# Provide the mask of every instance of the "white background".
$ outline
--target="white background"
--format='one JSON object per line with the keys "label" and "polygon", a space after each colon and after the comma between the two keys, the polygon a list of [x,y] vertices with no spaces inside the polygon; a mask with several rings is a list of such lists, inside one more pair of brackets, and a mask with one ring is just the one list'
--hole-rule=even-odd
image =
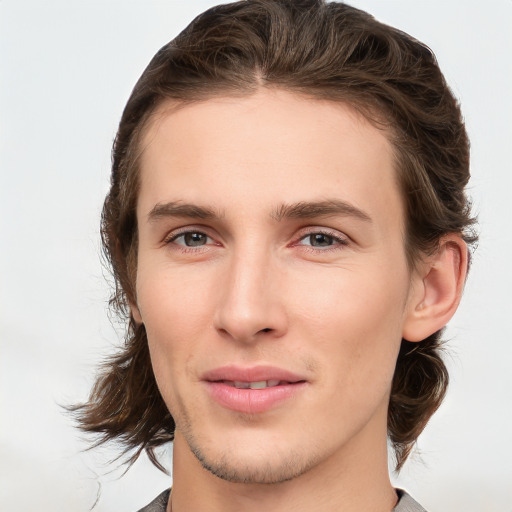
{"label": "white background", "polygon": [[[117,453],[112,450],[81,453],[85,445],[59,405],[86,399],[96,365],[119,340],[105,314],[108,289],[103,277],[98,236],[99,213],[108,185],[111,142],[123,107],[133,85],[152,55],[212,2],[139,0],[4,0],[0,2],[0,206],[1,210],[0,313],[0,398],[0,509],[21,512],[88,511],[102,488],[96,512],[128,512],[137,510],[171,482],[144,459],[122,478],[105,463]],[[472,143],[472,181],[470,190],[480,221],[482,235],[462,304],[448,331],[449,366],[453,380],[445,403],[420,439],[421,457],[415,454],[398,479],[430,512],[512,512],[512,273],[511,268],[512,172],[510,167],[512,96],[512,1],[355,0],[351,3],[406,31],[428,44],[435,52],[447,78],[462,103]]]}

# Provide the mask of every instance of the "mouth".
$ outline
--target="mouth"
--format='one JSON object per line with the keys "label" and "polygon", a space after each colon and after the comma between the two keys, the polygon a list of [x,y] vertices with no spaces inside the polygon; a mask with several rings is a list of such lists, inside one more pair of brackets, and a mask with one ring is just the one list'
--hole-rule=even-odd
{"label": "mouth", "polygon": [[203,375],[203,380],[209,395],[212,400],[223,408],[242,413],[253,414],[266,412],[294,399],[300,391],[306,388],[307,380],[301,376],[279,368],[262,366],[250,368],[243,368],[231,366],[216,369]]}
{"label": "mouth", "polygon": [[260,389],[264,389],[278,386],[294,384],[297,382],[292,382],[274,379],[269,380],[265,380],[252,382],[238,381],[229,381],[225,380],[220,382],[226,385],[238,389],[253,389],[251,390]]}
{"label": "mouth", "polygon": [[304,376],[279,367],[261,365],[250,367],[245,367],[233,365],[228,365],[205,372],[202,376],[202,380],[213,382],[221,382],[231,386],[243,389],[247,389],[254,385],[256,389],[259,386],[264,388],[269,387],[274,387],[283,384],[291,384],[307,380]]}

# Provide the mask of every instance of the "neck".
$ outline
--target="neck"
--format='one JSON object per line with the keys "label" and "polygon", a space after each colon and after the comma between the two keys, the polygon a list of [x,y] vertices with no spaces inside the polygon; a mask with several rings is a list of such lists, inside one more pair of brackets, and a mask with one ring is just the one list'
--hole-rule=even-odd
{"label": "neck", "polygon": [[376,436],[374,431],[368,435],[360,435],[361,439],[353,439],[351,444],[292,480],[274,484],[255,484],[235,483],[223,480],[204,469],[192,453],[178,430],[174,443],[173,473],[172,512],[181,512],[191,510],[199,510],[203,512],[254,512],[264,510],[271,512],[309,512],[313,510],[320,512],[336,511],[341,512],[390,512],[396,504],[397,496],[390,482],[388,473],[386,436]]}

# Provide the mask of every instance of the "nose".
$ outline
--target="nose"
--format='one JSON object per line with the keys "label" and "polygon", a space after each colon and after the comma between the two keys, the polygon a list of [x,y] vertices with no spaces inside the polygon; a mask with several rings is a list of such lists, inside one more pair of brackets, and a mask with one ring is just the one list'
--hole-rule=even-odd
{"label": "nose", "polygon": [[242,254],[234,254],[229,263],[229,267],[224,275],[224,281],[220,283],[219,298],[214,320],[216,329],[221,335],[242,343],[253,343],[258,340],[263,339],[279,338],[286,333],[288,321],[283,297],[284,291],[282,285],[283,274],[268,250],[258,249],[251,251],[246,251]]}

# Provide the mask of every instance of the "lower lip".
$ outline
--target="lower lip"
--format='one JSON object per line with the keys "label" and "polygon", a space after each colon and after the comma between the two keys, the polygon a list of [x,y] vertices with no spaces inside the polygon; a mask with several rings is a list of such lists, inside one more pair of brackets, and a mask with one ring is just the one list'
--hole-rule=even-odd
{"label": "lower lip", "polygon": [[275,386],[262,389],[241,389],[230,386],[222,382],[210,382],[206,382],[208,391],[213,400],[222,406],[231,410],[248,414],[263,413],[290,399],[306,386],[306,382],[301,382]]}

